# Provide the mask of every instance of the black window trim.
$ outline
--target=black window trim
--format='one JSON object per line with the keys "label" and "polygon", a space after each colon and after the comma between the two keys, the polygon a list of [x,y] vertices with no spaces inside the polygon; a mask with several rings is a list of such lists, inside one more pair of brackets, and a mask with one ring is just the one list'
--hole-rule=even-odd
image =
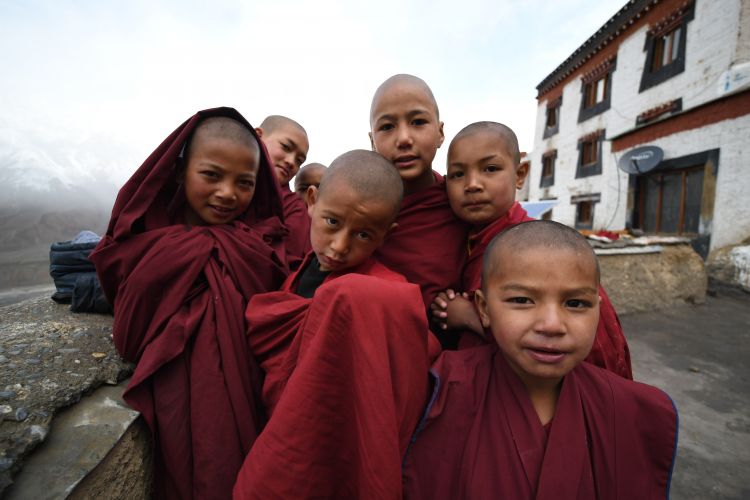
{"label": "black window trim", "polygon": [[648,33],[643,50],[647,52],[639,90],[640,93],[665,81],[683,72],[685,68],[688,23],[694,18],[695,2],[691,2],[684,14],[679,24],[675,25],[673,29],[681,28],[677,57],[670,63],[652,72],[653,61],[657,39],[667,33],[658,33],[658,37]]}
{"label": "black window trim", "polygon": [[[570,203],[576,205],[576,210],[574,224],[575,229],[593,229],[596,205],[601,201],[601,193],[592,193],[574,196],[571,196]],[[590,224],[580,224],[579,221],[580,202],[587,202],[591,203],[591,211]]]}
{"label": "black window trim", "polygon": [[[546,108],[545,119],[545,123],[542,140],[554,135],[559,132],[560,120],[560,114],[562,102],[562,94],[559,97],[552,101],[548,103]],[[547,126],[547,120],[548,114],[551,109],[555,109],[557,114],[556,119],[556,125],[552,127]]]}
{"label": "black window trim", "polygon": [[[588,134],[578,139],[578,158],[575,178],[577,179],[602,174],[602,145],[605,135],[605,130],[601,129],[593,134]],[[583,144],[592,140],[596,140],[597,146],[597,161],[593,164],[583,165]],[[595,133],[597,136],[593,137]]]}
{"label": "black window trim", "polygon": [[[557,150],[556,149],[545,152],[542,156],[542,164],[539,188],[549,187],[554,185],[555,177],[555,166],[557,155]],[[552,159],[552,175],[544,177],[544,160],[549,157],[553,158]]]}
{"label": "black window trim", "polygon": [[[602,76],[608,79],[608,85],[606,89],[605,95],[603,100],[588,108],[585,107],[586,102],[585,95],[587,85],[593,82],[584,83],[583,77],[581,80],[581,87],[580,91],[581,95],[581,103],[579,112],[578,123],[580,123],[602,113],[610,108],[611,98],[613,90],[613,74],[617,66],[617,58],[613,57],[606,71]],[[594,82],[599,80],[598,77]]]}

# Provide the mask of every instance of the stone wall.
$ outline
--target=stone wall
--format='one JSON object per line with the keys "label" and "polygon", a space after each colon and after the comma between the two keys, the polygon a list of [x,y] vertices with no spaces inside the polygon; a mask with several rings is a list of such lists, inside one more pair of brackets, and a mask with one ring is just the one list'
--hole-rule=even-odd
{"label": "stone wall", "polygon": [[627,255],[599,255],[602,277],[602,284],[619,314],[661,309],[683,304],[699,304],[704,302],[707,288],[707,275],[702,258],[687,244],[662,246],[661,252]]}

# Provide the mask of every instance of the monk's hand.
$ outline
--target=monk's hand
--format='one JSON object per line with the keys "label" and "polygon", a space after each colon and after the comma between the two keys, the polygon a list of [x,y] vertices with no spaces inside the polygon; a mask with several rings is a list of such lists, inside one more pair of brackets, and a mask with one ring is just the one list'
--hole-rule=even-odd
{"label": "monk's hand", "polygon": [[447,321],[448,315],[447,311],[448,305],[457,295],[453,290],[447,289],[437,295],[430,306],[432,318],[432,321],[437,324],[440,329],[446,330],[448,327]]}
{"label": "monk's hand", "polygon": [[474,305],[473,301],[471,301],[468,294],[466,292],[459,294],[454,294],[454,297],[446,304],[445,317],[446,328],[453,329],[474,330],[479,320],[478,314]]}

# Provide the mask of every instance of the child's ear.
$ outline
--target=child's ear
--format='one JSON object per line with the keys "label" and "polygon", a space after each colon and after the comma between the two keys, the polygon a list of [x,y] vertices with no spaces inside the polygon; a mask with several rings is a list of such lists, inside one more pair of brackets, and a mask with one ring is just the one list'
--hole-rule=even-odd
{"label": "child's ear", "polygon": [[308,211],[308,215],[312,217],[313,207],[317,199],[318,193],[318,189],[316,186],[310,185],[305,193],[305,201],[307,205]]}
{"label": "child's ear", "polygon": [[438,149],[443,143],[445,138],[444,129],[444,122],[440,121],[442,122],[439,122],[439,128],[440,140],[438,144]]}
{"label": "child's ear", "polygon": [[516,189],[521,189],[524,184],[529,172],[529,162],[525,162],[520,164],[517,168],[516,173]]}
{"label": "child's ear", "polygon": [[388,229],[386,233],[386,235],[390,234],[392,232],[398,227],[398,223],[394,222],[393,222]]}
{"label": "child's ear", "polygon": [[481,323],[484,328],[490,328],[490,321],[487,309],[487,303],[485,298],[481,289],[475,291],[474,298],[475,302],[479,315]]}
{"label": "child's ear", "polygon": [[255,130],[258,136],[258,138],[262,138],[263,134],[263,129],[259,127],[256,127]]}
{"label": "child's ear", "polygon": [[372,132],[369,132],[368,134],[370,141],[371,145],[371,149],[373,152],[377,152],[376,149],[374,142],[373,136]]}

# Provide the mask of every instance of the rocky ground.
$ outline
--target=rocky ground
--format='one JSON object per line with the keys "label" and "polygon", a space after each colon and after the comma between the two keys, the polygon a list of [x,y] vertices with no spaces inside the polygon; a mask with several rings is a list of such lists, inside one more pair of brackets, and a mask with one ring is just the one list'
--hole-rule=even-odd
{"label": "rocky ground", "polygon": [[25,456],[44,439],[48,432],[53,416],[61,409],[77,402],[80,398],[102,384],[116,384],[132,372],[132,367],[120,360],[115,351],[111,339],[112,316],[70,313],[68,306],[56,304],[45,295],[0,308],[0,494],[11,483],[11,476],[20,466]]}

